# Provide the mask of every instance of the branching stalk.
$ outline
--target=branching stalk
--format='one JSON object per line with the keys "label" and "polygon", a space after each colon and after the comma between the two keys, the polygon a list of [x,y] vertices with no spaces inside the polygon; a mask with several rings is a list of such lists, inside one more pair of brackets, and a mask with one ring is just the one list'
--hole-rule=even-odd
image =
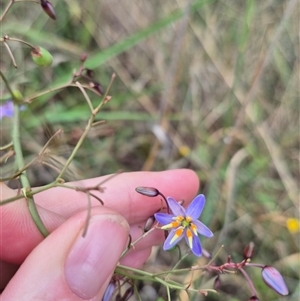
{"label": "branching stalk", "polygon": [[[36,206],[34,200],[33,196],[29,196],[26,192],[30,192],[31,188],[30,183],[27,176],[25,169],[20,175],[20,179],[23,189],[23,193],[27,201],[28,205],[29,211],[34,222],[42,235],[45,237],[49,234],[41,219]],[[12,136],[14,148],[16,156],[16,163],[19,170],[22,170],[25,165],[20,141],[20,108],[16,103],[14,106],[14,112],[13,131]]]}

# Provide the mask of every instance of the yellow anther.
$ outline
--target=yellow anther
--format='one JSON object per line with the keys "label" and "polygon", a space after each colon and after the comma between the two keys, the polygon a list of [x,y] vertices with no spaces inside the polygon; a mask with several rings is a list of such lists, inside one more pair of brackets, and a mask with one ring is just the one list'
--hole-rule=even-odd
{"label": "yellow anther", "polygon": [[192,239],[193,235],[191,230],[188,228],[186,231],[186,236],[187,236],[190,248],[192,248],[193,242],[192,244]]}
{"label": "yellow anther", "polygon": [[183,232],[183,228],[178,228],[175,232],[174,236],[173,237],[170,242],[171,245],[175,240],[181,236]]}
{"label": "yellow anther", "polygon": [[197,227],[192,223],[191,222],[190,227],[191,229],[196,236],[198,235],[197,232]]}

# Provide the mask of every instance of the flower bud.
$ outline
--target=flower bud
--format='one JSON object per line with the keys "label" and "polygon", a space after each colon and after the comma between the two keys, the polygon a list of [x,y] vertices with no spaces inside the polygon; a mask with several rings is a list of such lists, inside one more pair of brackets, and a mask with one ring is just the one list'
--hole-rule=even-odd
{"label": "flower bud", "polygon": [[48,1],[45,0],[41,0],[40,3],[44,11],[51,19],[56,20],[56,14],[52,4]]}
{"label": "flower bud", "polygon": [[289,294],[288,289],[281,275],[278,270],[273,267],[269,266],[265,266],[262,270],[262,277],[265,283],[272,289],[279,294],[284,296]]}
{"label": "flower bud", "polygon": [[37,47],[33,49],[32,48],[31,55],[33,60],[35,64],[41,67],[47,67],[51,65],[53,61],[53,58],[51,54],[45,49],[41,47]]}
{"label": "flower bud", "polygon": [[105,94],[104,93],[102,86],[97,82],[90,82],[90,87],[94,89],[95,91],[101,95]]}
{"label": "flower bud", "polygon": [[250,297],[251,298],[247,301],[258,301],[260,300],[256,297],[258,296],[254,296]]}
{"label": "flower bud", "polygon": [[143,195],[150,197],[154,197],[159,195],[160,194],[158,190],[156,188],[150,187],[136,187],[135,191]]}
{"label": "flower bud", "polygon": [[86,53],[82,53],[80,58],[81,62],[85,62],[87,58],[87,54]]}
{"label": "flower bud", "polygon": [[252,258],[254,251],[254,243],[252,242],[250,242],[245,248],[243,252],[244,259],[246,260],[250,258]]}
{"label": "flower bud", "polygon": [[144,232],[148,232],[151,228],[153,225],[155,221],[155,220],[154,216],[152,216],[148,218],[144,226]]}

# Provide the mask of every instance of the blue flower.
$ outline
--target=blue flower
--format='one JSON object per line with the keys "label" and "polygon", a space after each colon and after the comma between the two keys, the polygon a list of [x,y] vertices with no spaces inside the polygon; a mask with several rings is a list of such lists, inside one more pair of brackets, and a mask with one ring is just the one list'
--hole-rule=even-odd
{"label": "blue flower", "polygon": [[5,117],[9,118],[13,117],[14,111],[14,105],[12,101],[10,100],[0,105],[0,120],[4,118]]}
{"label": "blue flower", "polygon": [[[12,100],[8,100],[1,104],[0,105],[0,119],[1,121],[4,117],[8,118],[12,118],[14,115],[14,104]],[[24,105],[21,105],[20,108],[21,111],[24,111],[26,109]]]}
{"label": "blue flower", "polygon": [[163,249],[168,250],[174,246],[184,237],[188,245],[193,253],[197,256],[202,256],[202,249],[200,241],[198,234],[208,237],[214,236],[210,229],[201,222],[198,219],[201,214],[203,209],[205,205],[205,196],[201,194],[196,196],[187,209],[184,209],[177,201],[170,197],[167,197],[167,202],[169,207],[173,214],[161,213],[160,212],[155,214],[156,220],[162,225],[161,229],[167,230],[171,230],[164,244]]}

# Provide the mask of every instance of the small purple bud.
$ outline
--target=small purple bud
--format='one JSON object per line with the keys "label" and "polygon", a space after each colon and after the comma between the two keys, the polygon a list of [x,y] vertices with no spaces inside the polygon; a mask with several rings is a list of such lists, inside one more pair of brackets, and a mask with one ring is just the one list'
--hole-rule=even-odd
{"label": "small purple bud", "polygon": [[154,197],[159,195],[160,194],[158,190],[156,188],[150,187],[136,187],[135,191],[143,195],[150,197]]}
{"label": "small purple bud", "polygon": [[253,296],[247,301],[259,301],[259,298],[258,300],[257,296]]}
{"label": "small purple bud", "polygon": [[41,0],[40,3],[42,7],[45,12],[51,19],[56,20],[56,14],[53,6],[50,2],[45,0]]}
{"label": "small purple bud", "polygon": [[115,284],[114,282],[110,282],[106,289],[106,290],[103,296],[102,301],[110,301],[113,294],[115,290]]}
{"label": "small purple bud", "polygon": [[90,84],[89,84],[91,88],[92,88],[101,95],[103,95],[104,92],[102,86],[97,82],[90,82]]}
{"label": "small purple bud", "polygon": [[86,53],[82,53],[80,58],[81,62],[85,62],[87,58],[87,54]]}
{"label": "small purple bud", "polygon": [[148,232],[151,228],[153,225],[155,221],[155,220],[154,216],[152,216],[148,218],[144,226],[144,232]]}
{"label": "small purple bud", "polygon": [[244,259],[246,260],[250,258],[252,258],[254,251],[254,243],[252,242],[250,242],[245,248],[243,252]]}
{"label": "small purple bud", "polygon": [[265,266],[262,270],[262,277],[265,283],[272,289],[279,294],[284,296],[289,294],[288,289],[281,275],[278,270],[273,267],[269,266]]}

